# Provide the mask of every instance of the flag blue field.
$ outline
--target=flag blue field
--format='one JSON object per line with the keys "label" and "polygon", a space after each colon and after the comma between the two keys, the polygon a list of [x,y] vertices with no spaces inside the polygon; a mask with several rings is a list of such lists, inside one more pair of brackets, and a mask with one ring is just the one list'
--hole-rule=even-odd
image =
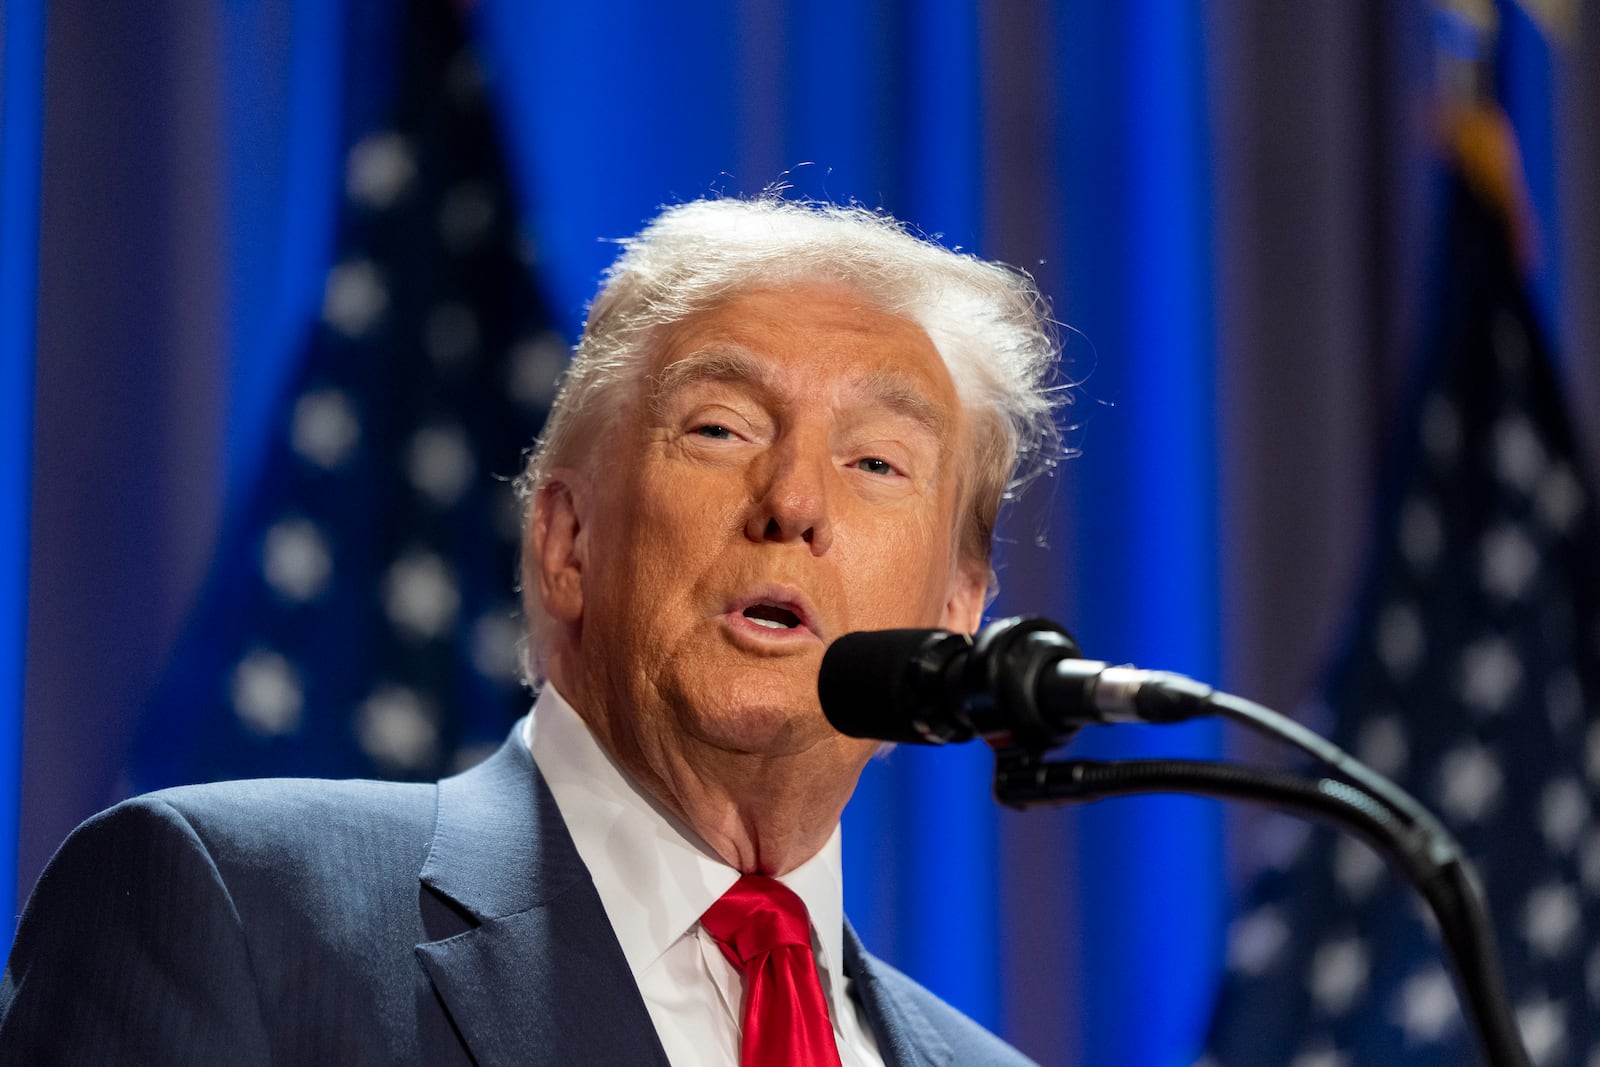
{"label": "flag blue field", "polygon": [[[1504,217],[1458,179],[1452,183],[1428,369],[1409,426],[1350,644],[1340,656],[1326,695],[1338,742],[1439,812],[1483,874],[1517,1019],[1535,1065],[1600,1064],[1600,829],[1592,816],[1600,791],[1600,537],[1594,499],[1581,473],[1551,358],[1514,260]],[[1356,840],[1281,826],[1261,837],[1267,871],[1230,930],[1229,974],[1207,1062],[1223,1067],[1354,1067],[1367,1064],[1456,1065],[1480,1062],[1439,945],[1408,887]]]}
{"label": "flag blue field", "polygon": [[453,4],[421,0],[410,6],[390,123],[353,133],[343,176],[341,237],[317,323],[309,324],[303,353],[246,502],[226,526],[205,592],[158,688],[142,713],[129,772],[129,791],[203,780],[282,774],[432,779],[497,746],[529,701],[518,674],[519,617],[514,592],[519,516],[511,482],[543,421],[567,356],[532,284],[532,247],[519,236],[484,80]]}

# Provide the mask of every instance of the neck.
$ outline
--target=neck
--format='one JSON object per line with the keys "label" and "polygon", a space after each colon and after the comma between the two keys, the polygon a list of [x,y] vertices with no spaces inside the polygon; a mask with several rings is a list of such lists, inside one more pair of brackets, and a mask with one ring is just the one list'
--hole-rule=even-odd
{"label": "neck", "polygon": [[614,729],[613,719],[579,710],[597,740],[638,786],[695,832],[726,863],[744,873],[784,875],[820,852],[833,832],[855,784],[854,774],[845,782],[825,774],[826,754],[807,752],[776,756],[728,752],[674,738],[672,744],[652,745],[648,739]]}
{"label": "neck", "polygon": [[699,836],[724,862],[744,873],[784,875],[817,854],[832,835],[871,749],[824,728],[813,743],[773,753],[734,751],[690,738],[666,715],[644,715],[632,704],[625,715],[577,677],[567,677],[552,663],[551,681],[585,722],[598,743],[642,790]]}
{"label": "neck", "polygon": [[639,759],[622,761],[636,781],[698,834],[726,863],[744,873],[783,875],[815,856],[832,836],[855,780],[820,789],[816,761],[800,756],[765,757],[711,752],[703,760],[685,759],[660,774],[654,761]]}

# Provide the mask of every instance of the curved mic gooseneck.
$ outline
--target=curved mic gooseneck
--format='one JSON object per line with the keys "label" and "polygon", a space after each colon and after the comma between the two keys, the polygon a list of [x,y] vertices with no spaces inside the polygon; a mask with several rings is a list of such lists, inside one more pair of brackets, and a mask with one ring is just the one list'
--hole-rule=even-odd
{"label": "curved mic gooseneck", "polygon": [[[1177,792],[1258,802],[1352,831],[1372,845],[1414,886],[1433,911],[1479,1044],[1490,1067],[1528,1067],[1529,1059],[1510,1013],[1501,968],[1478,877],[1458,844],[1441,823],[1409,794],[1329,741],[1274,710],[1177,675],[1082,659],[1078,644],[1063,627],[1036,617],[995,621],[974,638],[939,630],[897,630],[845,634],[828,648],[818,677],[822,710],[836,729],[850,736],[905,743],[944,744],[983,738],[996,750],[995,797],[1015,808],[1155,792]],[[1218,714],[1314,756],[1337,776],[1316,778],[1229,764],[1175,760],[1110,762],[1044,760],[1044,751],[1066,744],[1085,725],[1120,723],[1168,724]]]}

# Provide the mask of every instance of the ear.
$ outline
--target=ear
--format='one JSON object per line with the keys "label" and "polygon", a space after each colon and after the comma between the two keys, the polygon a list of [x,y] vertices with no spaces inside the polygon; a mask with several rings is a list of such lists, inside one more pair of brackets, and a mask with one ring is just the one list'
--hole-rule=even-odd
{"label": "ear", "polygon": [[538,491],[533,518],[524,550],[529,566],[525,568],[525,581],[531,577],[536,583],[541,603],[552,618],[566,623],[581,619],[583,606],[583,575],[587,551],[586,486],[576,471],[558,470],[552,472]]}
{"label": "ear", "polygon": [[970,634],[977,632],[985,604],[989,582],[988,567],[981,564],[965,562],[958,565],[952,578],[949,594],[941,615],[940,627],[957,633]]}

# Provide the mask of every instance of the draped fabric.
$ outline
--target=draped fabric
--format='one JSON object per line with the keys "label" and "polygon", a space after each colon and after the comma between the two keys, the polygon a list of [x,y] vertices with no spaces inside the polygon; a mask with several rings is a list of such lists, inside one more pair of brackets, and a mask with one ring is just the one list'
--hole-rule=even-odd
{"label": "draped fabric", "polygon": [[20,769],[21,697],[26,637],[29,469],[32,405],[35,277],[33,254],[37,237],[38,157],[42,103],[40,98],[43,4],[38,2],[9,3],[0,32],[0,234],[0,339],[0,537],[0,858],[0,914],[16,914],[10,871],[17,845],[17,785]]}
{"label": "draped fabric", "polygon": [[[1067,622],[1092,656],[1187,671],[1288,709],[1308,691],[1352,599],[1386,432],[1418,329],[1418,277],[1432,219],[1423,102],[1434,70],[1430,5],[1420,0],[1299,5],[924,1],[529,4],[481,0],[470,7],[515,184],[553,315],[570,337],[612,247],[663,202],[788,182],[800,193],[880,205],[948,242],[1034,271],[1066,326],[1072,457],[1008,511],[1001,528],[999,612],[1039,612]],[[0,544],[0,567],[29,567],[21,783],[17,882],[25,894],[52,848],[80,818],[123,795],[132,721],[190,619],[225,521],[245,505],[334,251],[345,132],[373,119],[395,63],[396,3],[248,0],[187,10],[59,0],[36,35],[38,239],[11,225],[13,112],[28,3],[6,4],[6,262],[34,269],[4,276],[8,347],[19,286],[37,286],[31,459],[0,449],[0,462],[31,475],[32,489],[0,517],[28,525],[32,549]],[[1223,821],[1199,801],[1119,802],[1081,811],[998,813],[987,795],[989,756],[976,746],[947,752],[901,751],[871,768],[846,819],[847,909],[868,945],[1045,1062],[1188,1063],[1203,1037],[1226,912]],[[1516,4],[1504,4],[1503,79],[1524,138],[1546,256],[1535,283],[1588,452],[1600,457],[1600,312],[1584,284],[1600,274],[1600,20],[1587,16],[1560,46]],[[1205,728],[1086,737],[1078,752],[1219,752],[1217,734]],[[0,729],[24,681],[0,669]]]}
{"label": "draped fabric", "polygon": [[228,515],[207,575],[160,681],[140,707],[124,773],[134,789],[149,790],[195,779],[276,776],[436,778],[494,750],[528,701],[518,673],[520,631],[514,584],[521,512],[512,487],[526,448],[541,428],[567,353],[535,291],[479,62],[448,0],[406,0],[383,115],[356,115],[345,135],[337,241],[316,321],[306,323],[291,375],[270,405],[268,427],[238,506]]}
{"label": "draped fabric", "polygon": [[[1600,967],[1600,837],[1587,827],[1600,784],[1587,750],[1600,733],[1600,529],[1591,486],[1573,451],[1569,419],[1553,378],[1551,356],[1517,272],[1504,206],[1487,203],[1473,183],[1451,174],[1449,226],[1441,237],[1428,357],[1401,442],[1359,612],[1325,690],[1336,741],[1434,809],[1482,874],[1505,980],[1504,994],[1535,1064],[1588,1064],[1600,1055],[1600,1034],[1591,1023],[1595,969]],[[1440,938],[1422,919],[1416,890],[1355,838],[1280,825],[1254,842],[1261,873],[1230,930],[1229,977],[1211,1044],[1213,1067],[1315,1062],[1454,1064],[1476,1061],[1475,1035],[1452,984]]]}

